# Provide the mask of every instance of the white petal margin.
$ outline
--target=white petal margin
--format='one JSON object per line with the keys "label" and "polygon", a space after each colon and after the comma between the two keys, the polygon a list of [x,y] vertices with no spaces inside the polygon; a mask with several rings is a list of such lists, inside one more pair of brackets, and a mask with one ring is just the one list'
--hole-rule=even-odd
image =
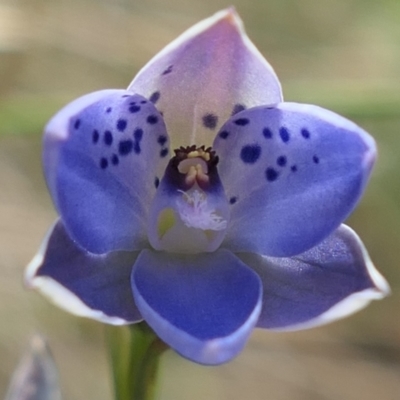
{"label": "white petal margin", "polygon": [[375,287],[371,288],[352,294],[338,303],[316,318],[315,318],[304,323],[294,325],[287,328],[270,329],[276,331],[291,331],[307,329],[324,325],[349,316],[365,308],[371,301],[383,299],[391,293],[390,287],[387,281],[375,267],[363,243],[354,230],[346,225],[342,224],[341,229],[356,241],[362,253],[368,274],[375,285]]}
{"label": "white petal margin", "polygon": [[352,294],[342,300],[317,317],[301,323],[291,325],[287,327],[275,328],[267,328],[270,330],[280,332],[301,330],[308,329],[324,325],[349,316],[365,308],[371,301],[383,299],[391,293],[390,287],[387,281],[375,267],[363,243],[354,230],[343,224],[339,228],[344,236],[347,236],[356,243],[360,252],[368,274],[374,286],[374,287],[363,290]]}
{"label": "white petal margin", "polygon": [[361,292],[355,293],[349,296],[318,317],[303,323],[298,324],[285,328],[273,328],[269,330],[278,332],[304,330],[324,325],[349,316],[363,309],[373,300],[383,299],[386,295],[373,289],[368,289]]}
{"label": "white petal margin", "polygon": [[68,312],[77,316],[90,318],[108,324],[119,326],[130,323],[121,318],[109,316],[98,310],[91,309],[74,294],[52,278],[41,276],[36,276],[37,271],[43,264],[44,258],[47,248],[49,240],[54,229],[58,222],[58,219],[49,230],[41,244],[38,251],[26,268],[24,278],[24,284],[29,289],[34,289],[39,292],[55,305]]}
{"label": "white petal margin", "polygon": [[136,261],[131,279],[135,302],[143,318],[162,340],[181,355],[197,363],[212,365],[224,363],[237,356],[244,346],[259,318],[262,301],[262,288],[259,276],[230,252],[220,249],[212,253],[186,254],[176,254],[143,250]]}
{"label": "white petal margin", "polygon": [[[190,335],[181,331],[179,334],[179,345],[180,349],[187,348],[187,351],[178,351],[181,355],[193,361],[206,365],[218,365],[226,362],[230,360],[243,350],[251,333],[257,322],[261,311],[262,303],[261,300],[257,305],[248,319],[238,330],[227,338],[218,338],[211,340],[205,345],[203,341],[197,340]],[[160,330],[162,334],[157,333],[163,341],[169,344],[175,343],[175,328],[171,326],[171,323],[152,310],[140,294],[136,293],[135,299],[145,320],[150,326],[155,325],[161,326],[161,321],[164,326]],[[232,344],[243,343],[240,347],[235,347],[235,354],[232,356]],[[201,352],[191,350],[195,348],[202,348]]]}

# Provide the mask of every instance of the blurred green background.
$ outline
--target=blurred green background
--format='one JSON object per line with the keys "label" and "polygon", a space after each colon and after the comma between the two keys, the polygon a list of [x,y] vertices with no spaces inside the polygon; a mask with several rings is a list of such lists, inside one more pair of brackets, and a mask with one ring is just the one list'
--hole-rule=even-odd
{"label": "blurred green background", "polygon": [[[400,1],[393,0],[237,0],[234,4],[245,22],[248,34],[275,69],[281,80],[286,100],[319,104],[355,120],[376,138],[381,153],[366,195],[348,223],[359,232],[377,266],[390,282],[393,292],[392,296],[345,320],[314,330],[284,334],[256,331],[242,354],[231,363],[218,367],[201,367],[184,360],[171,351],[164,356],[160,400],[206,399],[211,400],[295,400],[387,400],[400,398],[400,322],[399,317],[400,183],[399,170],[400,128]],[[23,271],[55,216],[41,173],[41,131],[48,118],[62,105],[81,94],[97,89],[126,87],[140,67],[166,44],[191,25],[231,4],[223,0],[0,0],[0,379],[0,398],[4,396],[9,379],[30,335],[38,331],[47,335],[60,371],[64,399],[111,399],[111,385],[104,342],[104,329],[100,324],[70,316],[49,304],[37,294],[25,291],[22,286]]]}

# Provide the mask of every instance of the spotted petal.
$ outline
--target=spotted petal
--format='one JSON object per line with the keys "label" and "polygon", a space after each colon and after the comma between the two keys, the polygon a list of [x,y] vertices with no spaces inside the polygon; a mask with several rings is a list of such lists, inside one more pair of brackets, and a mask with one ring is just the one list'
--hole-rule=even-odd
{"label": "spotted petal", "polygon": [[140,321],[142,318],[134,302],[130,284],[130,274],[138,253],[130,252],[116,252],[105,255],[97,255],[89,253],[81,248],[70,239],[62,224],[59,220],[51,230],[42,245],[38,253],[27,267],[25,278],[27,286],[38,290],[58,306],[76,315],[91,318],[108,324],[119,325]]}
{"label": "spotted petal", "polygon": [[226,193],[231,204],[231,221],[224,246],[235,251],[248,251],[273,256],[289,256],[301,253],[317,244],[334,231],[353,209],[365,188],[375,157],[375,145],[373,139],[363,130],[349,121],[331,112],[315,106],[286,103],[282,103],[274,107],[259,107],[244,111],[235,116],[223,126],[214,143],[214,148],[220,157],[219,171]]}
{"label": "spotted petal", "polygon": [[242,259],[259,274],[263,283],[263,308],[257,326],[277,330],[293,330],[309,328],[328,323],[347,316],[365,307],[371,300],[384,298],[390,290],[386,281],[375,268],[371,261],[365,248],[355,232],[343,224],[339,229],[316,247],[304,253],[292,258],[278,258],[247,255]]}
{"label": "spotted petal", "polygon": [[245,33],[240,19],[232,7],[220,12],[194,26],[184,33],[153,58],[137,75],[128,89],[140,94],[152,100],[163,113],[169,133],[175,146],[192,144],[203,145],[210,145],[219,127],[235,112],[258,105],[276,103],[282,101],[281,89],[278,79],[271,67],[254,46]]}
{"label": "spotted petal", "polygon": [[258,318],[261,304],[261,289],[259,277],[230,252],[221,249],[209,254],[189,255],[155,252],[145,249],[137,259],[132,276],[132,285],[136,302],[141,313],[148,324],[154,329],[158,336],[183,356],[200,363],[209,364],[217,364],[225,362],[236,356],[242,349]]}
{"label": "spotted petal", "polygon": [[70,236],[86,249],[95,253],[104,253],[115,250],[132,250],[141,248],[146,240],[146,229],[145,224],[149,202],[155,192],[154,183],[166,167],[168,151],[168,138],[162,117],[152,103],[142,97],[123,90],[105,90],[84,96],[71,103],[54,116],[45,129],[44,146],[44,168],[47,181],[52,197]]}

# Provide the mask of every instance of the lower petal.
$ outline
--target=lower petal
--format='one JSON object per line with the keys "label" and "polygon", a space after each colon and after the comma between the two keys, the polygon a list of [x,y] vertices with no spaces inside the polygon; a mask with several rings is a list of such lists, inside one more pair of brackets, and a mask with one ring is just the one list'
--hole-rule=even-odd
{"label": "lower petal", "polygon": [[257,326],[277,330],[293,330],[304,329],[322,325],[347,316],[365,307],[371,300],[384,298],[390,290],[386,281],[374,267],[360,239],[349,227],[342,225],[338,230],[316,247],[295,257],[289,258],[277,258],[252,255],[241,256],[241,258],[259,274],[263,283],[263,308]]}
{"label": "lower petal", "polygon": [[128,252],[117,252],[101,255],[92,254],[80,248],[69,238],[61,221],[58,221],[51,230],[43,242],[38,252],[26,269],[25,280],[27,286],[36,289],[60,307],[73,314],[90,318],[114,325],[122,325],[140,321],[142,318],[134,302],[130,282],[130,273],[138,253]]}
{"label": "lower petal", "polygon": [[132,275],[132,285],[136,303],[145,320],[164,341],[183,356],[193,361],[204,364],[219,364],[230,360],[241,351],[258,319],[261,306],[261,284],[257,275],[234,255],[226,250],[219,250],[213,253],[192,255],[174,254],[144,250],[136,261]]}

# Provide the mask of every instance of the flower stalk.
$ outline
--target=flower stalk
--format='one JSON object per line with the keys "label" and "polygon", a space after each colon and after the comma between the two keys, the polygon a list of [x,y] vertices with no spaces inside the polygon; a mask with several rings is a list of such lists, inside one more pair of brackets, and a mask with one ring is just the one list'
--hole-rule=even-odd
{"label": "flower stalk", "polygon": [[107,326],[107,339],[111,362],[114,385],[115,400],[152,400],[156,398],[160,356],[169,347],[160,340],[146,323],[143,322],[138,324],[123,327]]}

